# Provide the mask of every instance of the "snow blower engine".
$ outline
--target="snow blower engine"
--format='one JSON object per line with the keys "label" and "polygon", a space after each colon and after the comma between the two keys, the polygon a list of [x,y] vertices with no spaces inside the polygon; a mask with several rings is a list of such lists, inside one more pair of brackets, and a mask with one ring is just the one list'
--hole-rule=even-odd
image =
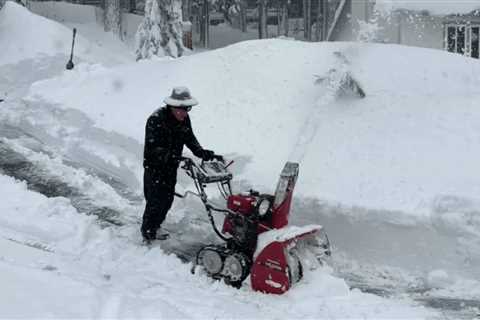
{"label": "snow blower engine", "polygon": [[[227,170],[233,161],[226,165],[222,157],[218,156],[213,161],[197,163],[189,158],[182,157],[182,167],[193,180],[198,193],[189,192],[177,196],[184,197],[189,193],[199,196],[204,204],[215,233],[223,240],[222,244],[206,245],[197,252],[192,272],[200,265],[208,275],[215,279],[223,279],[226,283],[238,288],[249,275],[253,290],[267,293],[280,294],[284,293],[302,278],[305,268],[312,269],[322,264],[330,254],[330,245],[326,234],[321,225],[311,225],[302,227],[288,226],[288,221],[294,186],[298,177],[299,167],[297,163],[287,162],[282,171],[274,195],[262,194],[255,190],[233,195],[230,182],[234,176]],[[205,189],[207,185],[213,183],[218,184],[219,189],[226,202],[226,208],[220,208],[209,201]],[[226,215],[221,230],[217,227],[213,216],[214,212]]]}

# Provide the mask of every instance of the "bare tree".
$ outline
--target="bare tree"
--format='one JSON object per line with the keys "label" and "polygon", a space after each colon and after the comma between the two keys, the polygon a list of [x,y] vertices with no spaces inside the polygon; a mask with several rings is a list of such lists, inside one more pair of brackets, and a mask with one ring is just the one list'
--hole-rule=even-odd
{"label": "bare tree", "polygon": [[321,28],[322,30],[322,0],[316,0],[317,4],[317,8],[316,12],[315,23],[316,28],[315,29],[315,40],[317,41],[321,41],[322,39]]}
{"label": "bare tree", "polygon": [[327,41],[328,34],[328,30],[329,22],[328,24],[329,16],[329,5],[328,0],[323,0],[322,3],[322,39],[323,41]]}
{"label": "bare tree", "polygon": [[267,21],[268,15],[267,17],[268,11],[267,4],[267,0],[259,0],[258,3],[258,13],[259,33],[259,39],[263,39],[268,37],[267,25]]}
{"label": "bare tree", "polygon": [[247,4],[245,0],[238,0],[239,5],[240,9],[240,27],[242,32],[246,32],[247,30]]}
{"label": "bare tree", "polygon": [[306,40],[311,41],[312,39],[312,32],[311,13],[311,0],[303,0],[304,21],[304,36]]}
{"label": "bare tree", "polygon": [[289,0],[281,0],[279,1],[280,7],[280,18],[279,23],[278,21],[280,31],[279,34],[281,34],[285,36],[288,36],[289,32],[289,20],[288,10]]}
{"label": "bare tree", "polygon": [[208,0],[203,0],[201,4],[200,28],[200,40],[203,45],[204,49],[209,47],[209,34],[210,12],[210,1]]}

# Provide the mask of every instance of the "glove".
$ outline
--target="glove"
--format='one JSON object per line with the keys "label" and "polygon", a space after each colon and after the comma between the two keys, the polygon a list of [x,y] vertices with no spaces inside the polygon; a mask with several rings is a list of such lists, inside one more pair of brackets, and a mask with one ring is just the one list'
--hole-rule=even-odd
{"label": "glove", "polygon": [[202,153],[202,157],[201,155],[202,160],[206,161],[210,161],[214,159],[215,155],[215,153],[213,151],[204,149]]}

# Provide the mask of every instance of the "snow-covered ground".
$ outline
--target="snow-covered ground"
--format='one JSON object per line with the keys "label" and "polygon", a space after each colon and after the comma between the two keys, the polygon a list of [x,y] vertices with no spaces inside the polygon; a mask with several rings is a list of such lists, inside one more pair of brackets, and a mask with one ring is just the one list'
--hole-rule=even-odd
{"label": "snow-covered ground", "polygon": [[[32,14],[9,1],[0,13],[0,91],[7,100],[0,104],[0,187],[2,194],[0,225],[0,254],[1,282],[0,317],[270,318],[434,318],[444,316],[429,307],[442,299],[460,304],[459,311],[474,315],[480,305],[480,191],[480,180],[475,173],[479,161],[480,115],[476,107],[480,94],[480,67],[476,60],[439,51],[398,46],[349,43],[306,43],[288,40],[251,41],[174,60],[166,59],[128,63],[131,54],[108,35],[98,35],[93,24],[81,29],[74,70],[62,71],[68,59],[71,28]],[[292,214],[292,224],[324,224],[335,247],[332,265],[305,275],[305,279],[284,296],[267,296],[252,292],[248,283],[240,290],[229,288],[200,274],[190,275],[190,266],[165,249],[140,247],[139,222],[142,212],[142,147],[145,121],[176,85],[187,85],[201,103],[191,113],[194,130],[203,145],[234,160],[235,190],[249,186],[272,193],[283,164],[289,160],[301,163]],[[190,242],[195,234],[204,241],[213,236],[198,202],[193,199],[176,202],[165,223]],[[350,73],[367,93],[365,99],[339,94],[339,78]],[[179,188],[190,188],[189,178],[179,175]],[[25,23],[36,28],[24,29]],[[34,301],[26,308],[25,301]]]}

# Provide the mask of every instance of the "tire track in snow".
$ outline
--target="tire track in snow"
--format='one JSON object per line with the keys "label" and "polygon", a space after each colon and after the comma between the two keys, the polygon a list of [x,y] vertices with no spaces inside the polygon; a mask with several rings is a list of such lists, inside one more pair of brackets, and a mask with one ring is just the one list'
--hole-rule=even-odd
{"label": "tire track in snow", "polygon": [[[37,153],[30,150],[26,150],[33,157],[40,155],[43,159],[40,161],[33,161],[13,148],[10,140],[0,139],[0,172],[4,174],[26,182],[29,189],[36,191],[48,197],[64,197],[69,199],[74,207],[80,212],[98,216],[101,220],[112,224],[121,225],[125,223],[122,219],[123,214],[118,205],[110,206],[102,201],[94,198],[95,192],[90,192],[86,190],[82,190],[81,185],[84,184],[86,188],[95,184],[91,180],[95,180],[95,178],[77,170],[58,163],[55,169],[61,171],[53,173],[48,167],[42,166],[41,162],[54,161],[46,154]],[[84,180],[79,182],[76,186],[61,174],[69,175]],[[96,194],[105,196],[105,191],[98,190]]]}

